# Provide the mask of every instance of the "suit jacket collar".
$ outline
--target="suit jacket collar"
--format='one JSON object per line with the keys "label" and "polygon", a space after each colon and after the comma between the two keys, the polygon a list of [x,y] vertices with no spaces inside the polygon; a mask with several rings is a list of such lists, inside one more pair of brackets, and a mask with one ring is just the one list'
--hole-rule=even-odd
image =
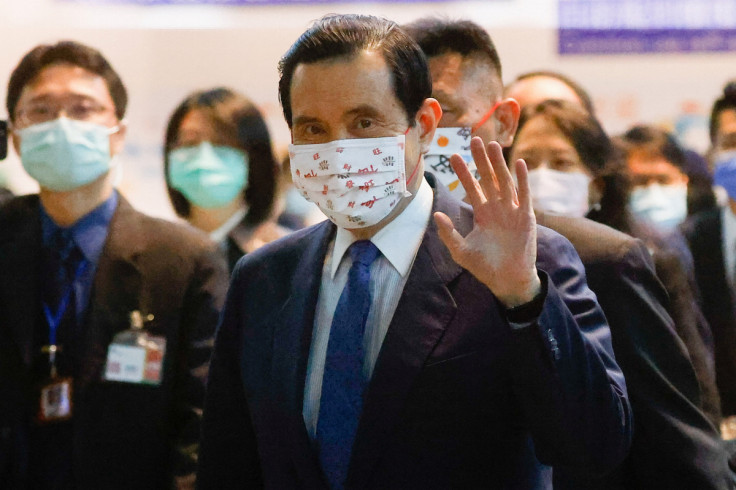
{"label": "suit jacket collar", "polygon": [[[361,487],[367,484],[397,421],[412,383],[456,312],[456,305],[447,285],[463,271],[451,258],[449,252],[439,238],[435,221],[431,218],[380,352],[373,375],[366,392],[363,410],[353,451],[347,486]],[[272,363],[275,403],[286,408],[293,458],[303,481],[319,481],[321,472],[318,461],[310,443],[302,415],[304,387],[315,313],[325,256],[336,229],[332,223],[324,222],[315,228],[294,272],[290,295],[279,313],[273,340],[274,351]],[[463,236],[472,228],[472,213],[467,206],[453,198],[428,175],[427,179],[434,190],[433,211],[441,211],[448,215]]]}

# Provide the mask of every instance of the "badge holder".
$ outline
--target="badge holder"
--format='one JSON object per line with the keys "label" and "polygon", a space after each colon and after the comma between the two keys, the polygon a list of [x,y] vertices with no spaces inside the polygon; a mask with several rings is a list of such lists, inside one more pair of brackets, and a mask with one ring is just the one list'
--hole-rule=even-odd
{"label": "badge holder", "polygon": [[[151,385],[161,385],[163,362],[166,348],[166,338],[158,336],[152,336],[143,329],[143,318],[140,311],[136,310],[130,313],[130,328],[115,335],[108,349],[107,359],[104,378],[109,381],[123,382],[127,383]],[[150,321],[153,317],[149,315],[146,319]]]}
{"label": "badge holder", "polygon": [[42,347],[42,352],[49,355],[50,373],[49,379],[41,385],[37,421],[42,424],[46,424],[68,420],[72,417],[72,377],[59,377],[56,364],[56,355],[60,351],[61,347],[53,344]]}

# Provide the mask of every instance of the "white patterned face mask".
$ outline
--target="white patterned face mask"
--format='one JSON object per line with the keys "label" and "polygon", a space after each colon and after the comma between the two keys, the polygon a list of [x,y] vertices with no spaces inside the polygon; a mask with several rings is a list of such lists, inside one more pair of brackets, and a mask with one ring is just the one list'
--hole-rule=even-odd
{"label": "white patterned face mask", "polygon": [[295,186],[306,199],[314,203],[338,226],[348,229],[369,227],[378,223],[390,214],[403,197],[409,196],[405,171],[405,135],[390,137],[338,140],[323,144],[289,145],[292,178]]}
{"label": "white patterned face mask", "polygon": [[446,127],[436,129],[434,137],[428,152],[424,158],[426,170],[434,175],[439,182],[450,190],[450,194],[461,200],[465,197],[466,193],[457,176],[450,164],[450,157],[457,152],[467,164],[470,171],[478,178],[476,166],[473,160],[470,149],[470,141],[472,137],[472,129],[468,127]]}

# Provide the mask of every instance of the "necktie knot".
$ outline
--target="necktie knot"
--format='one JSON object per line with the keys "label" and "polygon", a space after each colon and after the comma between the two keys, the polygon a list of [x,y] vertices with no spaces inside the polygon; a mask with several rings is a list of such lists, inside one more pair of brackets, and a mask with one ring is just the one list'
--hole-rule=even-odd
{"label": "necktie knot", "polygon": [[379,253],[378,248],[369,240],[360,240],[353,243],[350,247],[350,253],[352,261],[366,267],[370,266],[377,257]]}
{"label": "necktie knot", "polygon": [[76,246],[71,229],[60,229],[54,234],[51,242],[52,248],[56,253],[61,263],[66,264],[74,251]]}

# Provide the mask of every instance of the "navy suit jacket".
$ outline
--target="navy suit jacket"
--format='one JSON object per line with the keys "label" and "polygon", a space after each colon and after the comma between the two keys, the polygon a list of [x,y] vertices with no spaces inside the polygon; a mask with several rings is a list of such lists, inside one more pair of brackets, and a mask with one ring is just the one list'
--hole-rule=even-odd
{"label": "navy suit jacket", "polygon": [[[538,227],[538,265],[544,286],[544,306],[537,321],[521,329],[512,329],[501,306],[489,289],[452,261],[431,219],[383,344],[366,394],[347,479],[347,488],[551,488],[549,464],[584,473],[603,473],[615,467],[625,456],[630,443],[632,421],[624,380],[612,354],[609,328],[592,292],[586,286],[582,264],[568,241],[549,229]],[[305,376],[324,257],[337,229],[328,221],[268,245],[242,259],[234,272],[216,342],[208,384],[198,476],[199,488],[326,488],[314,447],[309,439],[302,416]],[[445,211],[463,235],[473,227],[472,208],[454,200],[443,189],[435,189],[434,210]]]}

